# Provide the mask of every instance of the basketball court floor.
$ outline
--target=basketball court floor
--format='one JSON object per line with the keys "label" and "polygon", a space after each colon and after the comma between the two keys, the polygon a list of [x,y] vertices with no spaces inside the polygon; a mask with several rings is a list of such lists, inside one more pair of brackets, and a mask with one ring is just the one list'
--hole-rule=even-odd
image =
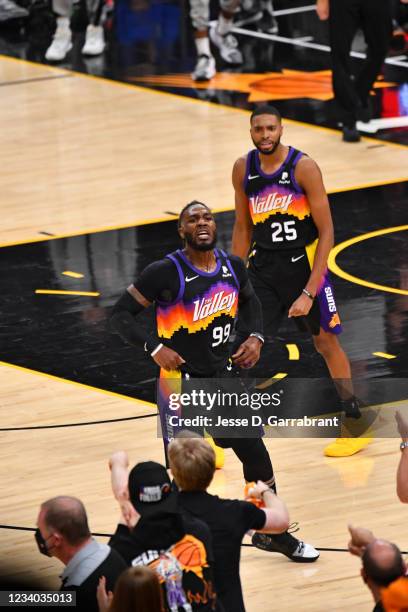
{"label": "basketball court floor", "polygon": [[[278,14],[279,34],[262,36],[256,30],[239,32],[245,60],[242,73],[223,68],[209,85],[197,87],[188,76],[194,62],[187,28],[175,26],[175,13],[166,13],[174,27],[149,56],[141,39],[124,39],[121,30],[103,58],[83,59],[80,53],[81,34],[77,34],[73,51],[62,65],[45,66],[39,51],[9,32],[0,31],[0,132],[2,141],[0,275],[1,290],[0,415],[1,432],[0,575],[58,589],[60,562],[39,555],[32,536],[40,502],[59,493],[81,497],[88,511],[92,531],[104,542],[115,527],[119,514],[110,492],[108,458],[116,449],[128,450],[131,462],[149,459],[163,461],[154,402],[155,367],[141,351],[126,346],[106,329],[111,305],[149,262],[178,247],[175,220],[183,205],[194,198],[206,202],[216,211],[220,247],[229,248],[233,221],[233,195],[230,178],[233,161],[250,148],[248,111],[263,100],[273,102],[284,114],[284,142],[307,152],[321,166],[335,223],[336,246],[329,261],[344,329],[341,341],[351,360],[354,378],[365,381],[367,388],[385,390],[384,411],[408,410],[408,244],[407,57],[393,53],[388,59],[373,98],[378,124],[357,144],[342,144],[330,101],[330,59],[325,31],[310,8],[294,1],[297,12]],[[321,550],[320,561],[309,566],[293,564],[283,557],[243,545],[241,569],[247,610],[369,610],[373,607],[368,590],[359,577],[359,562],[347,553],[347,524],[363,525],[407,550],[406,509],[396,498],[395,475],[399,459],[398,438],[379,437],[355,457],[336,459],[323,457],[324,439],[267,439],[281,495],[288,504],[292,521],[300,522],[298,535]],[[274,378],[308,377],[327,378],[326,368],[309,341],[288,322],[267,342],[265,375]],[[210,490],[226,497],[243,497],[243,483],[239,463],[227,450],[225,469],[218,471]],[[331,406],[316,396],[316,414],[330,411]],[[356,66],[364,50],[356,47]]]}

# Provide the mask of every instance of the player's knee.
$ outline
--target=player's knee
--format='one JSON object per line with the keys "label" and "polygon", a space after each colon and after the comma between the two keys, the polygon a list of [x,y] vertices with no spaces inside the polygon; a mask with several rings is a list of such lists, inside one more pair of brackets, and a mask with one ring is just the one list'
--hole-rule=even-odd
{"label": "player's knee", "polygon": [[328,357],[333,354],[336,350],[338,346],[337,338],[332,334],[325,333],[321,332],[318,336],[313,337],[314,344],[316,351],[324,357]]}

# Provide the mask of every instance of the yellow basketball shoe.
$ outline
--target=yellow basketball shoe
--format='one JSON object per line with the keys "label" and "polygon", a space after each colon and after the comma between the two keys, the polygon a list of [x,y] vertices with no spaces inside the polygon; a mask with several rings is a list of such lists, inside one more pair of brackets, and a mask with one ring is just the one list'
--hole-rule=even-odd
{"label": "yellow basketball shoe", "polygon": [[372,437],[364,438],[338,438],[332,443],[328,445],[324,448],[324,455],[330,457],[344,457],[351,456],[359,452],[371,443],[373,439]]}
{"label": "yellow basketball shoe", "polygon": [[223,468],[225,461],[225,456],[224,449],[216,445],[212,437],[206,435],[205,440],[208,442],[215,452],[215,453],[216,458],[215,459],[216,469],[220,469]]}

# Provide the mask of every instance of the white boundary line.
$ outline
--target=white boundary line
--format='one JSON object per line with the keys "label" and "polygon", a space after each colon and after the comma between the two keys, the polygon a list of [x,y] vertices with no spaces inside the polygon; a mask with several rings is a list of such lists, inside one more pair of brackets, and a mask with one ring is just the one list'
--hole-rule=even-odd
{"label": "white boundary line", "polygon": [[285,15],[298,13],[316,10],[316,4],[312,4],[314,5],[309,5],[301,7],[297,7],[293,8],[280,10],[276,11],[273,11],[274,16],[276,17]]}
{"label": "white boundary line", "polygon": [[307,42],[315,40],[313,36],[302,36],[304,37],[299,37],[292,40],[301,41],[305,41]]}
{"label": "white boundary line", "polygon": [[408,126],[408,116],[400,116],[396,117],[389,117],[374,119],[367,123],[357,122],[357,130],[367,133],[375,133],[379,130],[384,129],[400,127],[404,127]]}
{"label": "white boundary line", "polygon": [[[306,48],[310,48],[330,53],[331,49],[328,45],[322,45],[317,43],[309,42],[299,39],[293,39],[277,35],[253,31],[241,28],[233,28],[232,32],[243,35],[272,41],[285,43]],[[405,62],[401,61],[397,58],[386,58],[385,63],[405,68],[408,68],[408,61]],[[366,58],[366,54],[359,52],[351,51],[350,55],[357,58],[364,59]]]}

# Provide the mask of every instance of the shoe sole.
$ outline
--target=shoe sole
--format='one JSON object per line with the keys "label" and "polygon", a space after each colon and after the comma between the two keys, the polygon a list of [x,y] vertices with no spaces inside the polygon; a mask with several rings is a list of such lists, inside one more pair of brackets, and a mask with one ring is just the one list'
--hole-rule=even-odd
{"label": "shoe sole", "polygon": [[101,50],[103,51],[93,52],[85,51],[83,50],[81,51],[82,55],[93,57],[95,57],[103,54],[105,47]]}
{"label": "shoe sole", "polygon": [[312,563],[318,560],[320,556],[320,554],[319,554],[315,557],[311,558],[301,557],[293,557],[281,551],[274,549],[269,549],[269,548],[254,544],[252,544],[256,549],[262,550],[266,552],[281,554],[287,558],[291,561],[297,563]]}
{"label": "shoe sole", "polygon": [[366,448],[372,441],[371,438],[369,441],[364,444],[365,445],[360,447],[356,450],[353,450],[353,452],[346,453],[340,454],[342,453],[335,454],[331,454],[329,450],[327,453],[325,449],[323,452],[324,456],[332,458],[339,458],[350,457],[360,452]]}
{"label": "shoe sole", "polygon": [[202,78],[204,77],[196,78],[192,75],[191,76],[192,80],[195,82],[207,82],[211,80],[215,75],[215,72],[213,76]]}

